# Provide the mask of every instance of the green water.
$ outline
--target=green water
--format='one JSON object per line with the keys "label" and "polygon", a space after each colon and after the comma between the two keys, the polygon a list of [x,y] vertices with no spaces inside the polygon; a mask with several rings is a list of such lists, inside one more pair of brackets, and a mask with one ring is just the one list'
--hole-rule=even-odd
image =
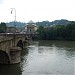
{"label": "green water", "polygon": [[33,41],[29,47],[28,45],[28,48],[23,50],[22,53],[21,62],[20,64],[10,65],[0,65],[0,75],[74,75],[75,73],[74,74],[75,70],[75,41]]}

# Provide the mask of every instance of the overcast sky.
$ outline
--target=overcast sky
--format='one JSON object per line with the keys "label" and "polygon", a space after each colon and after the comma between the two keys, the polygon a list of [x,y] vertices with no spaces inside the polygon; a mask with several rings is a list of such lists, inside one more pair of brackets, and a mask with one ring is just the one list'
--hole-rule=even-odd
{"label": "overcast sky", "polygon": [[16,20],[19,21],[23,22],[27,22],[31,20],[35,21],[33,22],[39,21],[43,21],[47,20],[50,21],[62,19],[66,19],[75,21],[75,0],[0,0],[0,22],[7,22],[14,21],[15,10],[14,9],[11,15],[11,8],[15,8],[16,10]]}

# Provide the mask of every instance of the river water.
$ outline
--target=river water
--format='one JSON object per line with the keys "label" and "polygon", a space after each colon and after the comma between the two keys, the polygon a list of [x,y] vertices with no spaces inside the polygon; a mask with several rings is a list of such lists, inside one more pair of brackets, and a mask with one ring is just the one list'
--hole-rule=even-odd
{"label": "river water", "polygon": [[22,50],[21,64],[20,62],[20,64],[10,65],[0,65],[0,75],[75,75],[75,41],[33,41],[26,49]]}

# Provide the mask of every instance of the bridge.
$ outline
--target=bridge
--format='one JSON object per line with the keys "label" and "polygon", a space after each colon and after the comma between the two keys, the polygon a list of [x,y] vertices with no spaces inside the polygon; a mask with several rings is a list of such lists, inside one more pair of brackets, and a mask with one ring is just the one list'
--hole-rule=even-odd
{"label": "bridge", "polygon": [[19,33],[0,33],[0,64],[12,64],[19,63],[20,62],[21,54],[21,50],[27,45],[29,40],[32,35],[35,35],[33,34],[28,34],[30,33],[26,34],[28,33],[23,34]]}

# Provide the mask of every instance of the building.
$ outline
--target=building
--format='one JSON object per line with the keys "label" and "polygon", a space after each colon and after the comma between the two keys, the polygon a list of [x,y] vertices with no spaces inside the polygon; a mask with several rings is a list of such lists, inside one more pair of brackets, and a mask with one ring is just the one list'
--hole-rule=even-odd
{"label": "building", "polygon": [[36,24],[36,22],[35,24],[32,20],[28,22],[25,27],[25,32],[32,33],[36,32],[37,28],[38,28]]}
{"label": "building", "polygon": [[7,31],[5,32],[10,33],[20,32],[19,31],[19,29],[15,27],[7,27]]}

